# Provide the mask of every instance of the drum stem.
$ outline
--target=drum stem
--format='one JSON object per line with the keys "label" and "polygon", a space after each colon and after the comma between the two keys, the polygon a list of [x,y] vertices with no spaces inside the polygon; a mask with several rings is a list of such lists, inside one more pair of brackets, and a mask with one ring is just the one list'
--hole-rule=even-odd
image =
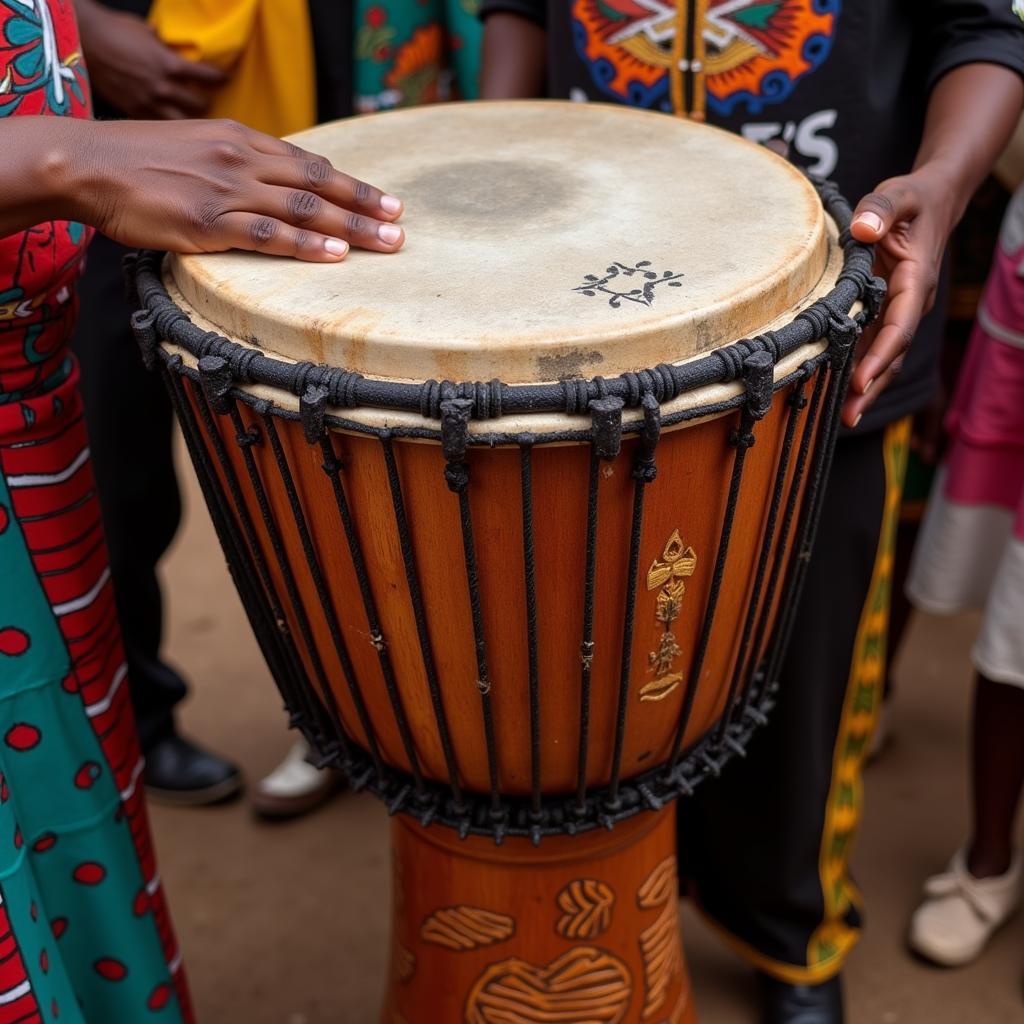
{"label": "drum stem", "polygon": [[381,1024],[490,1024],[496,1020],[527,1024],[579,1020],[603,1024],[695,1024],[696,1016],[680,937],[675,848],[675,807],[640,815],[614,829],[549,839],[537,850],[526,837],[507,838],[500,848],[485,836],[459,840],[451,830],[420,827],[401,815],[392,824],[394,877],[391,973]]}

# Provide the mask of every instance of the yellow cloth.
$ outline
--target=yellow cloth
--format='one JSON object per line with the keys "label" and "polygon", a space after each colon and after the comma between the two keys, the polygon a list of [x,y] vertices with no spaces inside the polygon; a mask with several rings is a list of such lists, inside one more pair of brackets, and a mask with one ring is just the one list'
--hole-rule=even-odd
{"label": "yellow cloth", "polygon": [[307,0],[155,0],[149,18],[160,39],[189,59],[210,63],[231,74],[230,82],[215,94],[208,116],[228,117],[278,137],[312,126],[316,119],[316,90],[312,36]]}

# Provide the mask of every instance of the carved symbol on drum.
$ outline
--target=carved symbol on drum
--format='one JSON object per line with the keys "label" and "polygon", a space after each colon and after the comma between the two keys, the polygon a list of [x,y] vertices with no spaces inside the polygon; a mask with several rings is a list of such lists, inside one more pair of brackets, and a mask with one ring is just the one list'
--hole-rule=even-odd
{"label": "carved symbol on drum", "polygon": [[573,948],[543,968],[514,957],[487,967],[472,989],[467,999],[465,1024],[574,1024],[585,1021],[589,1024],[621,1024],[629,1007],[632,986],[627,966],[618,957],[597,948],[583,946]]}
{"label": "carved symbol on drum", "polygon": [[[589,273],[584,275],[583,282],[571,290],[593,298],[599,293],[609,295],[609,306],[619,309],[623,300],[651,307],[655,297],[655,289],[658,285],[667,284],[671,287],[681,287],[683,274],[666,270],[660,274],[650,269],[651,262],[644,260],[630,266],[617,261],[607,267],[603,278]],[[630,287],[636,275],[642,275],[642,286]]]}
{"label": "carved symbol on drum", "polygon": [[575,940],[596,938],[610,927],[615,899],[614,891],[606,883],[593,879],[577,879],[565,886],[557,896],[558,907],[564,912],[557,922],[557,931],[564,938]]}
{"label": "carved symbol on drum", "polygon": [[642,932],[639,940],[645,975],[645,1001],[642,1016],[645,1020],[654,1015],[664,1004],[675,978],[683,972],[678,933],[678,903],[676,865],[675,857],[671,857],[661,862],[651,873],[638,891],[637,902],[641,909],[662,909],[656,921]]}
{"label": "carved symbol on drum", "polygon": [[682,652],[671,630],[671,626],[681,612],[681,603],[685,590],[685,579],[692,576],[696,569],[697,557],[692,547],[683,545],[678,529],[673,531],[663,551],[662,558],[653,562],[647,574],[647,587],[648,591],[659,590],[655,615],[664,628],[657,650],[648,654],[649,670],[655,677],[640,690],[640,701],[660,701],[669,695],[682,681],[682,674],[672,671],[675,660]]}
{"label": "carved symbol on drum", "polygon": [[455,951],[467,951],[499,943],[511,937],[515,932],[515,920],[505,915],[469,906],[457,906],[436,911],[425,920],[421,929],[421,937],[424,941],[445,947]]}

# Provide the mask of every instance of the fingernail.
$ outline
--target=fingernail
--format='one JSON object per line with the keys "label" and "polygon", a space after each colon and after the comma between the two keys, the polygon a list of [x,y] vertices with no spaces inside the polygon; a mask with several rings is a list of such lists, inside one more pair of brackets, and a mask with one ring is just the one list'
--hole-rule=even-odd
{"label": "fingernail", "polygon": [[389,224],[383,224],[378,227],[377,234],[381,241],[389,245],[397,243],[402,235],[402,230],[397,226]]}
{"label": "fingernail", "polygon": [[863,417],[863,413],[858,414],[853,423],[851,429],[856,429]]}
{"label": "fingernail", "polygon": [[869,212],[858,214],[854,221],[855,224],[861,224],[875,232],[882,232],[884,227],[881,218],[876,214]]}
{"label": "fingernail", "polygon": [[334,256],[343,256],[349,251],[349,245],[343,240],[332,238],[327,238],[324,242],[324,248],[327,253]]}
{"label": "fingernail", "polygon": [[870,378],[862,388],[862,395],[867,395],[870,391],[872,387],[875,382],[875,378]]}
{"label": "fingernail", "polygon": [[402,210],[403,204],[401,200],[396,197],[384,194],[380,200],[380,205],[382,209],[391,214],[397,214]]}

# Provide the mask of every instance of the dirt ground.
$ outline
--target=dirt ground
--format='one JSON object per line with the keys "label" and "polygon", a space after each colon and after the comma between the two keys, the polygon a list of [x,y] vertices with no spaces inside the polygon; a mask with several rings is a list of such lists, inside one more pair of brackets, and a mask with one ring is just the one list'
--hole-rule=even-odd
{"label": "dirt ground", "polygon": [[[386,967],[388,900],[387,818],[372,797],[345,795],[308,819],[276,827],[254,822],[244,802],[208,810],[152,809],[158,848],[202,1024],[376,1024]],[[965,760],[970,671],[966,658],[976,623],[966,617],[950,621],[917,619],[901,660],[891,746],[868,771],[867,814],[854,861],[868,908],[868,929],[846,972],[852,1024],[1024,1024],[1024,919],[1019,918],[1001,933],[978,965],[948,973],[913,962],[902,946],[905,923],[926,874],[940,867],[964,837],[966,816]],[[166,565],[169,617],[168,655],[193,681],[194,691],[183,711],[183,725],[193,736],[238,760],[252,781],[273,767],[290,744],[279,702],[233,590],[190,471],[186,470],[187,522]],[[713,1024],[756,1022],[755,991],[750,971],[692,913],[684,910],[684,930],[702,1023]]]}

